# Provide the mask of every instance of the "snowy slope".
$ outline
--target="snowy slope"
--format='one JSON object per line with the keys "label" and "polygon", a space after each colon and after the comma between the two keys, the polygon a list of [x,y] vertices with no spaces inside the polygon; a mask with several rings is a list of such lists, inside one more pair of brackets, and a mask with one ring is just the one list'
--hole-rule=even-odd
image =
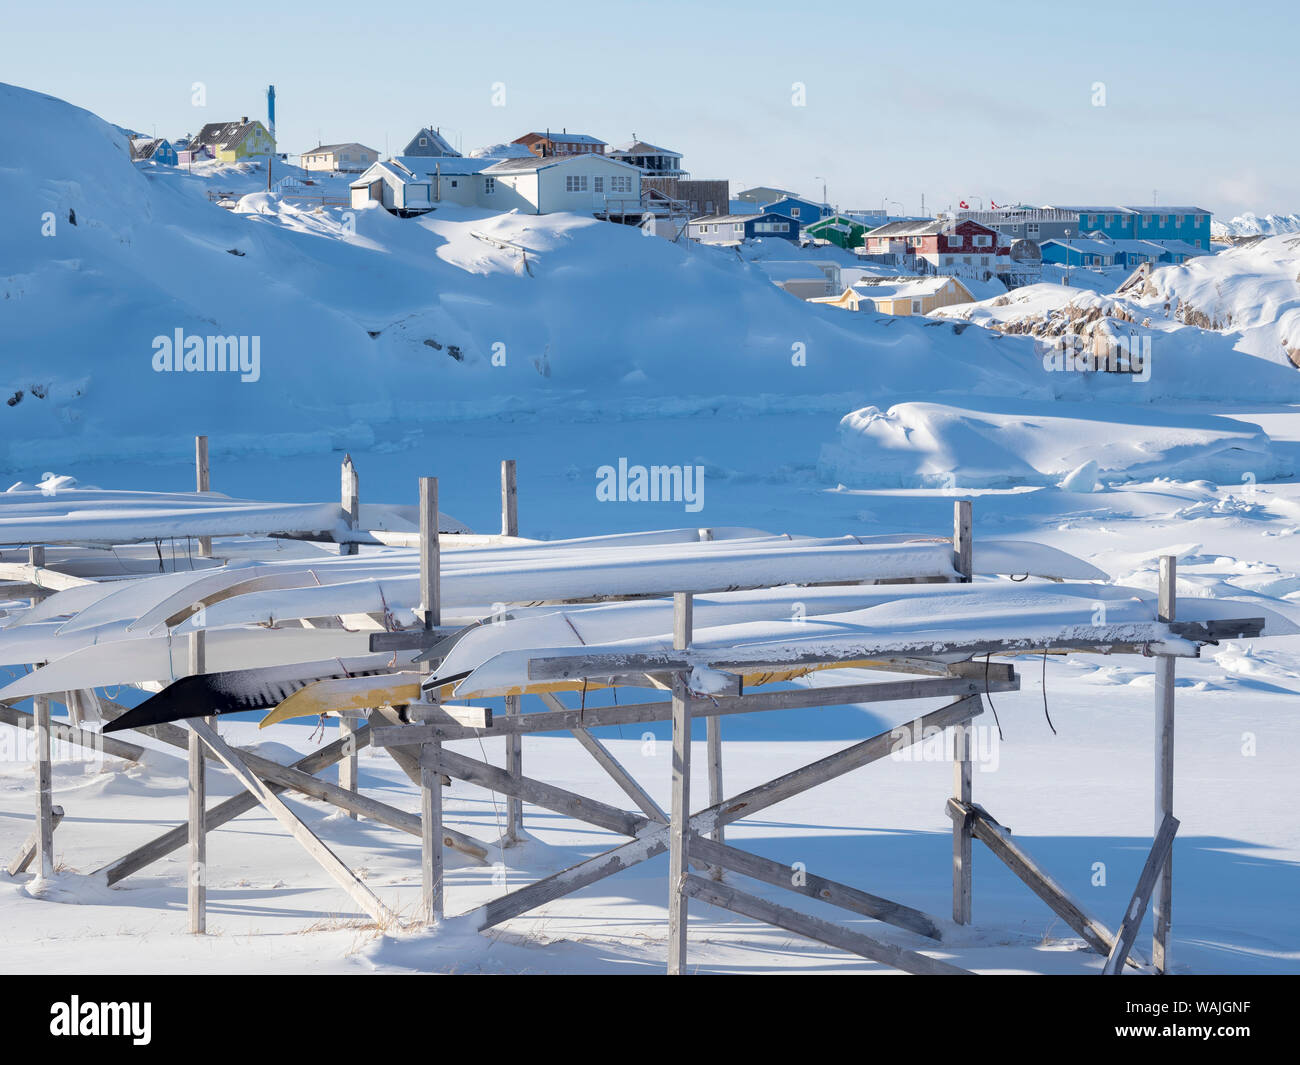
{"label": "snowy slope", "polygon": [[1211,225],[1212,236],[1217,239],[1234,237],[1271,236],[1289,233],[1300,232],[1300,213],[1278,214],[1268,214],[1261,217],[1251,211],[1226,221],[1213,219]]}

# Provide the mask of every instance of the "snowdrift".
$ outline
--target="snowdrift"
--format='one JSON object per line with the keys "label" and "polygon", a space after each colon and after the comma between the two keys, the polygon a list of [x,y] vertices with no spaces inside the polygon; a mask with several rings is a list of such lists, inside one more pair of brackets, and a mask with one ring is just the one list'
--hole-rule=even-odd
{"label": "snowdrift", "polygon": [[907,402],[883,411],[871,406],[852,412],[840,421],[837,441],[823,447],[819,464],[821,476],[852,488],[907,487],[997,488],[1019,485],[1054,485],[1085,464],[1094,461],[1101,480],[1127,480],[1160,477],[1238,482],[1246,472],[1263,481],[1292,473],[1261,429],[1246,422],[1212,416],[1169,414],[1144,409],[1088,404],[1004,403],[982,409],[965,409],[943,404]]}

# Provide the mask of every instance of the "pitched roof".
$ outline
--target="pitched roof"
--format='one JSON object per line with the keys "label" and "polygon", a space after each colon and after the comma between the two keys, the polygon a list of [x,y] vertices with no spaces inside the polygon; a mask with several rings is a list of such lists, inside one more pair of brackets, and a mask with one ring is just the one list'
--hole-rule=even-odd
{"label": "pitched roof", "polygon": [[597,153],[585,153],[576,155],[558,156],[533,156],[503,159],[496,161],[487,160],[491,165],[481,172],[486,174],[537,171],[554,166],[573,165],[589,163],[594,159],[602,160],[612,166],[621,167],[640,174],[638,167]]}
{"label": "pitched roof", "polygon": [[377,170],[385,173],[404,184],[428,184],[427,178],[421,176],[410,169],[397,160],[388,160],[374,162],[361,176],[349,184],[349,188],[363,187],[372,183],[375,179],[374,175]]}
{"label": "pitched roof", "polygon": [[429,177],[437,176],[467,176],[477,174],[499,161],[492,158],[481,157],[477,158],[432,156],[397,156],[394,160],[413,172]]}
{"label": "pitched roof", "polygon": [[130,140],[131,158],[134,161],[150,160],[163,144],[168,143],[165,138],[134,138]]}
{"label": "pitched roof", "polygon": [[759,211],[746,214],[729,214],[702,216],[690,220],[691,224],[742,222],[770,217],[780,221],[798,223],[798,221],[774,212]]}
{"label": "pitched roof", "polygon": [[553,131],[545,132],[532,131],[516,139],[515,143],[520,143],[527,138],[548,139],[553,142],[572,143],[581,143],[605,145],[607,143],[592,136],[584,134],[570,134],[563,132],[557,133]]}
{"label": "pitched roof", "polygon": [[953,227],[956,223],[946,219],[931,219],[923,221],[899,221],[887,223],[872,230],[869,235],[873,238],[884,237],[919,236],[935,235]]}
{"label": "pitched roof", "polygon": [[634,155],[657,154],[669,155],[680,158],[682,153],[637,140],[609,148],[607,154],[630,154]]}
{"label": "pitched roof", "polygon": [[262,128],[260,121],[255,119],[247,121],[237,121],[222,123],[212,123],[204,125],[188,147],[193,148],[201,145],[217,148],[233,149],[243,142],[256,128]]}
{"label": "pitched roof", "polygon": [[[461,156],[438,131],[431,127],[423,127],[417,133],[406,145],[401,154],[407,156],[424,154],[457,157]],[[422,137],[428,142],[425,146],[418,143]]]}
{"label": "pitched roof", "polygon": [[303,154],[305,155],[325,153],[335,153],[343,149],[350,148],[360,149],[367,152],[378,154],[376,150],[356,142],[341,143],[326,145],[320,145]]}
{"label": "pitched roof", "polygon": [[951,283],[959,286],[969,293],[958,279],[943,275],[930,276],[885,278],[864,278],[850,287],[861,296],[876,299],[914,299],[937,294]]}

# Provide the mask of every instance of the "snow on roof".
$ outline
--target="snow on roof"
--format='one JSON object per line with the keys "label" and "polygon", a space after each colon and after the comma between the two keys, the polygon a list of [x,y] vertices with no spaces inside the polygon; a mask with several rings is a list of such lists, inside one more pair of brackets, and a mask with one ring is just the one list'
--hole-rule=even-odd
{"label": "snow on roof", "polygon": [[605,145],[606,142],[592,136],[584,134],[569,134],[565,132],[545,132],[531,131],[515,141],[518,143],[529,137],[549,140],[556,143],[580,143]]}
{"label": "snow on roof", "polygon": [[589,164],[594,161],[640,173],[639,169],[631,164],[596,153],[585,153],[581,154],[539,157],[534,156],[504,159],[494,162],[482,172],[487,174],[537,171],[554,166],[579,165]]}
{"label": "snow on roof", "polygon": [[775,281],[805,279],[826,280],[828,275],[827,266],[834,270],[838,269],[838,264],[832,262],[817,260],[754,260],[754,264],[770,278]]}
{"label": "snow on roof", "polygon": [[513,142],[485,146],[474,150],[468,153],[469,157],[474,158],[502,159],[511,158],[524,158],[533,157],[533,153],[524,145]]}
{"label": "snow on roof", "polygon": [[477,174],[499,161],[493,158],[476,158],[437,156],[396,156],[393,160],[413,173],[431,177],[436,175],[447,176],[463,176]]}
{"label": "snow on roof", "polygon": [[884,278],[863,278],[850,287],[861,296],[877,299],[913,299],[936,295],[942,291],[951,283],[960,284],[955,278],[944,276]]}
{"label": "snow on roof", "polygon": [[344,149],[359,149],[366,152],[377,154],[377,150],[368,147],[356,142],[347,142],[327,145],[320,145],[302,154],[336,153]]}
{"label": "snow on roof", "polygon": [[375,162],[357,179],[350,183],[349,188],[363,187],[373,183],[376,170],[387,174],[396,180],[404,184],[411,184],[415,183],[428,184],[428,179],[420,175],[396,159]]}
{"label": "snow on roof", "polygon": [[1053,238],[1042,242],[1043,246],[1053,244],[1063,247],[1067,247],[1079,253],[1113,255],[1117,249],[1115,242],[1108,240],[1101,240],[1085,238],[1073,238],[1068,240],[1060,238]]}

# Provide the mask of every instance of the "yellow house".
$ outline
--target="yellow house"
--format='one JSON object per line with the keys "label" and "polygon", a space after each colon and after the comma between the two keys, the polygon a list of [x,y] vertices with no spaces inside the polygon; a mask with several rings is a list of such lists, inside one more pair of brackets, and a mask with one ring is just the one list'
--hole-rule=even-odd
{"label": "yellow house", "polygon": [[258,120],[250,121],[246,115],[238,121],[205,125],[191,143],[190,149],[207,146],[217,161],[236,162],[271,155],[275,150],[275,143],[266,127]]}
{"label": "yellow house", "polygon": [[905,276],[901,277],[864,277],[837,296],[816,298],[808,301],[836,306],[846,310],[904,316],[928,314],[938,308],[958,304],[974,302],[974,297],[960,281],[953,277],[937,276]]}

